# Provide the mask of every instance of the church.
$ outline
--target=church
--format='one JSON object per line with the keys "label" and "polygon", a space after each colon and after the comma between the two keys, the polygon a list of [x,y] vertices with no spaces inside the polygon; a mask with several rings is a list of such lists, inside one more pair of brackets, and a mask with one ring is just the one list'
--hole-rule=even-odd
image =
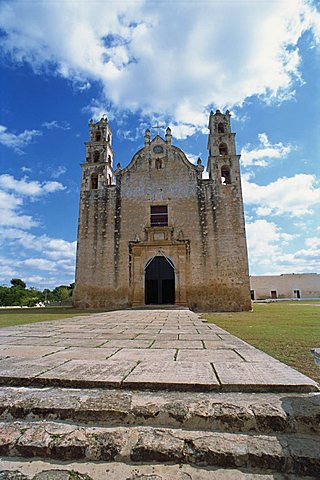
{"label": "church", "polygon": [[82,165],[82,177],[79,214],[75,288],[73,298],[74,306],[85,308],[121,308],[150,305],[176,305],[204,311],[239,311],[251,309],[249,276],[239,161],[235,146],[235,133],[231,133],[230,112],[211,112],[209,118],[207,178],[203,178],[204,166],[199,158],[196,165],[190,162],[183,151],[174,145],[170,128],[166,129],[164,139],[159,134],[152,138],[150,131],[146,129],[143,148],[138,151],[126,167],[113,166],[112,130],[107,119],[103,118],[95,124],[91,119],[89,126],[89,141],[85,143],[86,150],[85,161]]}

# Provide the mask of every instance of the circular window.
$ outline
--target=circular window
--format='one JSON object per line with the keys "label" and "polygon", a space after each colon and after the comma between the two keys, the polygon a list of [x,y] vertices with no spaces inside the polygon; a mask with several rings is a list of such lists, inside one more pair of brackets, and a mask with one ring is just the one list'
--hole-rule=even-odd
{"label": "circular window", "polygon": [[159,145],[155,145],[157,146],[154,146],[153,151],[155,153],[160,154],[158,153],[163,153],[163,147]]}

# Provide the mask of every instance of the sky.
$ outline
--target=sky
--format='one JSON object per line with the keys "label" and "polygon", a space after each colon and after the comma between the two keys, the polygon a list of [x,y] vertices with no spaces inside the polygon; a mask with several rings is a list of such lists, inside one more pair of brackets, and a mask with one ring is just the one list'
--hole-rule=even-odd
{"label": "sky", "polygon": [[232,115],[232,129],[236,134],[237,151],[240,155],[250,271],[250,275],[276,275],[284,273],[319,273],[320,213],[319,159],[320,151],[320,1],[304,0],[125,0],[119,1],[97,0],[0,0],[0,92],[0,285],[9,285],[12,277],[22,278],[30,286],[42,289],[73,283],[81,173],[80,165],[84,160],[84,142],[88,140],[88,123],[91,118],[97,121],[106,113],[113,132],[114,162],[126,166],[136,151],[143,146],[144,131],[159,124],[172,130],[174,144],[181,148],[193,163],[200,156],[205,166],[207,162],[208,115],[211,109],[229,109]]}

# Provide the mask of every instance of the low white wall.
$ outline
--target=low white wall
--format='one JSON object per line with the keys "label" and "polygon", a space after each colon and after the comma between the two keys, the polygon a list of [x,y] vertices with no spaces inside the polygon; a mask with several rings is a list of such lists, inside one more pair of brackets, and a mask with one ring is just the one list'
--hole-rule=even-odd
{"label": "low white wall", "polygon": [[315,299],[320,298],[320,275],[315,273],[313,274],[284,274],[277,276],[250,276],[250,288],[252,292],[252,299],[259,300],[276,298],[283,299]]}

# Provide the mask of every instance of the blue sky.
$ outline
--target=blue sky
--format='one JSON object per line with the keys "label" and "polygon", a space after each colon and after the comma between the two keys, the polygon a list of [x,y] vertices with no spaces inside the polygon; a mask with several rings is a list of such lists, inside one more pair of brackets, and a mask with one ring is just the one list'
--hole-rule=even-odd
{"label": "blue sky", "polygon": [[237,151],[242,154],[241,162],[250,268],[251,275],[312,272],[319,272],[320,195],[319,174],[320,139],[320,55],[320,4],[316,1],[293,0],[157,1],[59,1],[1,0],[0,5],[0,58],[1,78],[0,161],[0,284],[9,284],[11,277],[22,277],[28,284],[42,289],[74,281],[74,271],[81,164],[84,158],[84,143],[87,139],[89,118],[97,120],[106,112],[112,128],[115,162],[125,166],[143,143],[144,130],[158,123],[171,127],[175,144],[184,150],[192,162],[200,156],[206,165],[207,123],[210,109],[229,109],[232,113],[232,126],[237,135]]}

